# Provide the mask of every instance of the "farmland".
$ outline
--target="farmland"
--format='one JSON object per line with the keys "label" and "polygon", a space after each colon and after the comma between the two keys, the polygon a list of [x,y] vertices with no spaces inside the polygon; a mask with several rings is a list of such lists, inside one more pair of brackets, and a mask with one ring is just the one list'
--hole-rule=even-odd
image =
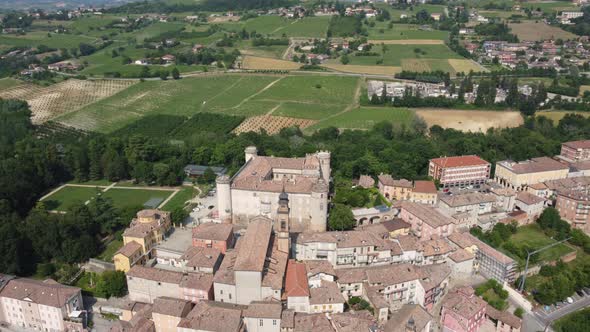
{"label": "farmland", "polygon": [[359,107],[348,112],[344,112],[333,117],[324,120],[309,128],[310,130],[314,130],[330,126],[346,129],[369,129],[377,123],[383,121],[388,121],[397,126],[404,125],[409,126],[415,117],[414,112],[403,108],[369,107]]}
{"label": "farmland", "polygon": [[31,107],[33,123],[42,123],[46,121],[69,112],[73,112],[102,99],[113,95],[131,86],[137,82],[133,81],[97,80],[94,81],[70,79],[47,87],[43,87],[32,84],[20,84],[0,91],[0,98],[10,98],[23,99],[27,101]]}
{"label": "farmland", "polygon": [[[420,60],[445,60],[438,62],[440,67],[445,68],[447,72],[453,69],[448,63],[448,59],[463,59],[452,51],[445,45],[405,45],[393,44],[381,46],[377,45],[373,47],[373,52],[377,52],[379,55],[353,56],[350,57],[350,64],[355,65],[374,65],[397,66],[402,66],[403,70],[403,63],[405,59]],[[419,63],[425,67],[430,65],[425,62],[420,61]],[[409,68],[413,68],[414,63],[412,63]]]}
{"label": "farmland", "polygon": [[462,131],[469,132],[485,132],[490,128],[496,128],[517,127],[523,123],[523,119],[520,113],[515,111],[472,111],[440,109],[422,109],[416,110],[416,114],[423,118],[429,126],[438,125],[444,128],[451,128]]}
{"label": "farmland", "polygon": [[301,68],[301,64],[295,62],[283,60],[262,57],[252,56],[245,56],[243,60],[242,69],[260,69],[283,70],[293,70]]}
{"label": "farmland", "polygon": [[256,32],[265,35],[277,37],[284,35],[291,37],[300,37],[321,38],[325,38],[330,18],[328,17],[308,17],[295,20],[291,20],[277,16],[270,16],[266,15],[250,19],[246,21],[230,22],[220,24],[225,30],[232,31],[239,31],[243,29],[249,32]]}
{"label": "farmland", "polygon": [[322,64],[323,67],[331,69],[336,71],[352,73],[363,74],[391,75],[401,72],[401,67],[389,66],[372,66],[350,65],[344,65],[339,63],[335,61],[329,61]]}
{"label": "farmland", "polygon": [[551,26],[542,22],[527,21],[520,23],[512,23],[508,25],[512,30],[513,33],[517,35],[520,40],[527,41],[539,41],[547,39],[564,39],[564,40],[576,38],[576,35],[567,31],[561,29],[557,27]]}
{"label": "farmland", "polygon": [[421,30],[419,26],[407,24],[394,24],[390,30],[387,22],[376,22],[375,27],[368,27],[369,39],[372,40],[437,40],[443,41],[448,38],[448,32],[436,30]]}
{"label": "farmland", "polygon": [[234,131],[234,133],[239,134],[247,132],[261,132],[263,131],[270,135],[273,135],[279,133],[281,129],[296,126],[302,129],[304,129],[314,124],[316,121],[312,120],[268,115],[263,115],[261,116],[256,116],[248,118],[237,127]]}

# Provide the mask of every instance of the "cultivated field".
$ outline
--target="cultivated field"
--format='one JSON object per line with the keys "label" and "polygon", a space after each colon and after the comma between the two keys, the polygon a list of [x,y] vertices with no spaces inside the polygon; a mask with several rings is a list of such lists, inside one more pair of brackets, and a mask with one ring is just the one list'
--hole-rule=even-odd
{"label": "cultivated field", "polygon": [[441,42],[448,38],[449,33],[445,31],[435,30],[421,30],[419,26],[407,24],[394,24],[392,28],[390,29],[387,22],[374,22],[376,23],[374,27],[368,27],[369,39],[372,40],[381,40],[385,41],[390,40],[425,40],[427,44],[429,40],[433,40]]}
{"label": "cultivated field", "polygon": [[71,79],[45,87],[32,84],[22,84],[6,89],[0,91],[0,98],[10,99],[9,98],[26,100],[30,105],[32,113],[32,122],[36,124],[42,123],[56,117],[67,113],[76,111],[90,104],[113,95],[131,86],[137,82],[132,80],[82,80]]}
{"label": "cultivated field", "polygon": [[472,60],[466,59],[448,59],[449,64],[452,66],[455,72],[461,72],[468,73],[472,70],[475,72],[486,72],[489,70],[476,62]]}
{"label": "cultivated field", "polygon": [[433,39],[408,39],[404,40],[370,40],[367,42],[377,45],[381,44],[392,45],[443,45],[444,41],[443,40]]}
{"label": "cultivated field", "polygon": [[373,66],[351,65],[345,65],[338,63],[323,63],[322,66],[333,70],[343,72],[363,74],[386,75],[393,75],[401,71],[401,67],[391,66]]}
{"label": "cultivated field", "polygon": [[451,128],[466,132],[485,132],[490,128],[499,128],[516,127],[524,123],[521,113],[514,111],[483,111],[461,110],[437,109],[422,109],[414,111],[427,122],[428,126],[438,125],[444,128]]}
{"label": "cultivated field", "polygon": [[564,40],[576,38],[576,35],[560,28],[548,25],[542,22],[527,21],[522,23],[512,23],[508,25],[512,30],[513,33],[517,35],[520,40],[525,41],[537,41],[549,39],[564,39]]}
{"label": "cultivated field", "polygon": [[281,129],[296,126],[302,129],[305,129],[318,121],[306,119],[298,119],[289,117],[285,117],[268,115],[262,115],[248,118],[237,127],[233,132],[237,134],[248,132],[259,132],[264,131],[270,135],[280,133]]}
{"label": "cultivated field", "polygon": [[302,64],[291,61],[275,59],[263,57],[252,56],[244,56],[242,64],[242,69],[249,69],[258,70],[262,69],[281,70],[295,70],[300,68]]}
{"label": "cultivated field", "polygon": [[332,126],[343,129],[370,129],[376,124],[382,121],[388,121],[397,126],[404,125],[409,126],[415,118],[415,114],[410,110],[402,108],[382,107],[360,107],[349,111],[341,113],[333,117],[324,120],[309,128],[308,132],[322,128]]}

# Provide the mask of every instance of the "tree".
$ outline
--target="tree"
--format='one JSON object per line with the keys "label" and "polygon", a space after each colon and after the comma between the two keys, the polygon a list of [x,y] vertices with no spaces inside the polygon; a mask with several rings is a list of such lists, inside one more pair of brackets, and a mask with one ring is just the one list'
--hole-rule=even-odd
{"label": "tree", "polygon": [[125,273],[121,271],[104,271],[97,282],[96,287],[96,293],[101,297],[105,298],[116,297],[120,297],[124,296],[127,292],[127,286]]}
{"label": "tree", "polygon": [[212,169],[211,167],[207,167],[204,172],[202,178],[205,182],[206,183],[210,183],[214,182],[216,178],[216,174],[215,173]]}
{"label": "tree", "polygon": [[350,208],[345,205],[341,204],[334,204],[330,211],[329,221],[328,223],[331,230],[349,230],[353,228],[356,224],[354,217]]}
{"label": "tree", "polygon": [[176,67],[174,68],[173,68],[171,73],[173,78],[174,79],[176,80],[180,78],[180,74],[178,69]]}
{"label": "tree", "polygon": [[520,307],[519,307],[514,310],[514,315],[522,319],[524,315],[524,309]]}
{"label": "tree", "polygon": [[174,225],[182,225],[184,221],[189,215],[189,214],[185,209],[181,207],[178,207],[171,211],[171,220]]}
{"label": "tree", "polygon": [[343,54],[345,55],[342,55],[340,60],[343,65],[349,64],[350,60],[347,54]]}
{"label": "tree", "polygon": [[163,70],[159,72],[159,76],[161,80],[167,80],[168,76],[169,76],[169,72],[167,70]]}

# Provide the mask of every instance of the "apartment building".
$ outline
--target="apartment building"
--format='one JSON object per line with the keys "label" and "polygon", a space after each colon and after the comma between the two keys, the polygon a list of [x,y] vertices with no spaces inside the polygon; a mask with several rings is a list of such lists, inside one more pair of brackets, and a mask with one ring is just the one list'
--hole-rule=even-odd
{"label": "apartment building", "polygon": [[412,182],[408,180],[404,179],[397,180],[392,178],[392,176],[388,174],[380,174],[378,177],[378,184],[379,192],[386,198],[390,200],[407,200],[409,201],[432,205],[436,204],[437,196],[436,184],[432,181],[419,180]]}
{"label": "apartment building", "polygon": [[116,252],[113,259],[117,270],[128,272],[132,266],[151,257],[151,251],[157,244],[161,243],[171,227],[171,223],[170,212],[154,209],[140,210],[132,221],[130,225],[123,233],[123,247]]}
{"label": "apartment building", "polygon": [[155,298],[152,308],[151,318],[153,321],[156,332],[176,332],[178,324],[180,323],[181,319],[187,316],[192,309],[194,305],[191,301],[167,297]]}
{"label": "apartment building", "polygon": [[477,156],[473,155],[468,155],[464,156],[442,157],[429,160],[429,170],[428,175],[439,182],[442,187],[461,187],[484,184],[490,177],[491,164]]}
{"label": "apartment building", "polygon": [[516,198],[515,204],[515,208],[526,213],[527,217],[525,221],[520,223],[526,224],[534,222],[541,214],[545,208],[545,204],[546,200],[529,192],[519,192]]}
{"label": "apartment building", "polygon": [[445,214],[440,210],[423,204],[405,201],[396,206],[400,209],[399,217],[404,221],[412,225],[411,231],[418,237],[425,240],[430,239],[434,236],[439,237],[443,237],[447,236],[453,232],[455,228],[456,220]]}
{"label": "apartment building", "polygon": [[487,304],[484,300],[475,295],[473,288],[469,287],[462,287],[450,291],[442,304],[441,319],[442,331],[447,332],[477,332],[485,320],[486,308]]}
{"label": "apartment building", "polygon": [[153,303],[156,298],[163,297],[167,297],[186,300],[196,303],[205,300],[209,300],[213,298],[213,275],[205,273],[185,273],[154,268],[137,265],[130,269],[127,275],[127,281],[129,294],[129,298],[133,301],[149,303]]}
{"label": "apartment building", "polygon": [[282,307],[280,302],[254,301],[243,312],[243,320],[247,332],[281,332],[281,325]]}
{"label": "apartment building", "polygon": [[195,306],[185,318],[182,318],[177,327],[177,332],[199,332],[203,331],[216,332],[240,332],[244,330],[244,325],[242,317],[245,306],[213,301],[203,301],[196,304]]}
{"label": "apartment building", "polygon": [[568,162],[573,163],[571,162],[585,161],[590,160],[590,140],[580,140],[578,141],[574,141],[566,142],[562,143],[560,155],[557,157]]}
{"label": "apartment building", "polygon": [[465,192],[467,193],[451,194],[439,194],[438,207],[450,215],[455,216],[460,214],[464,214],[467,220],[467,224],[461,224],[462,228],[469,229],[477,223],[477,216],[490,213],[493,211],[494,205],[497,201],[495,197],[491,194],[476,192]]}
{"label": "apartment building", "polygon": [[415,332],[430,332],[432,324],[433,318],[424,308],[416,304],[408,304],[403,306],[400,310],[394,312],[390,318],[384,326],[383,330],[386,332],[406,332],[410,331]]}
{"label": "apartment building", "polygon": [[511,188],[517,191],[521,191],[526,190],[529,186],[547,181],[553,180],[564,179],[568,177],[569,167],[558,161],[548,157],[540,157],[518,162],[510,160],[499,161],[496,165],[494,180],[502,186]]}
{"label": "apartment building", "polygon": [[48,332],[69,331],[83,331],[83,321],[79,318],[84,309],[83,300],[80,288],[62,285],[50,279],[44,281],[22,278],[9,279],[2,276],[5,281],[5,285],[0,292],[0,312],[4,312],[0,322],[22,329]]}
{"label": "apartment building", "polygon": [[192,229],[192,244],[194,247],[211,248],[218,249],[223,255],[229,249],[233,247],[235,239],[234,237],[232,224],[214,223],[203,223]]}
{"label": "apartment building", "polygon": [[583,230],[586,234],[590,234],[590,193],[586,190],[577,191],[572,190],[560,192],[557,196],[556,203],[556,207],[562,219],[568,222],[574,228]]}

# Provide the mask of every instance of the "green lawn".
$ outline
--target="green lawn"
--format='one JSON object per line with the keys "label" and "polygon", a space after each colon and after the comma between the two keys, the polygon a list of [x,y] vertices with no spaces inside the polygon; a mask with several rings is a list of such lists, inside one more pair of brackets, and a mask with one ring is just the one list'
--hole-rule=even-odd
{"label": "green lawn", "polygon": [[43,45],[56,48],[65,48],[69,49],[74,47],[78,47],[80,43],[87,43],[91,44],[98,40],[95,38],[83,35],[61,34],[51,34],[51,37],[48,37],[47,32],[39,31],[33,31],[22,36],[8,35],[0,36],[0,45],[28,47]]}
{"label": "green lawn", "polygon": [[[531,248],[537,249],[555,242],[556,241],[546,236],[541,230],[537,224],[533,224],[517,228],[517,233],[512,235],[509,241],[516,245],[518,247],[525,246],[525,245]],[[556,260],[560,257],[574,250],[569,246],[565,244],[561,244],[541,252],[537,254],[540,261],[551,261]],[[506,254],[516,259],[521,263],[524,264],[523,260],[518,258],[501,248]]]}
{"label": "green lawn", "polygon": [[43,202],[49,210],[65,211],[69,208],[77,204],[84,203],[87,201],[92,199],[100,190],[99,188],[85,187],[69,187],[69,186],[61,189],[50,196],[43,200]]}
{"label": "green lawn", "polygon": [[121,240],[116,239],[108,243],[104,250],[97,258],[104,261],[109,262],[113,262],[113,257],[116,252],[123,246],[123,241]]}
{"label": "green lawn", "polygon": [[238,31],[244,29],[249,32],[255,31],[263,35],[267,35],[280,38],[283,34],[289,37],[302,37],[321,38],[325,37],[329,23],[330,17],[308,17],[298,20],[283,18],[275,15],[271,16],[265,15],[250,19],[245,22],[241,21],[224,23],[220,24],[225,30],[232,31]]}
{"label": "green lawn", "polygon": [[396,125],[410,125],[415,117],[414,112],[406,109],[385,107],[361,107],[324,120],[323,120],[311,127],[307,128],[307,131],[312,131],[320,128],[332,126],[347,129],[369,129],[377,123],[383,121],[388,121]]}
{"label": "green lawn", "polygon": [[162,207],[162,210],[167,211],[171,211],[177,208],[184,208],[186,201],[191,199],[199,193],[191,186],[184,186],[167,204]]}
{"label": "green lawn", "polygon": [[380,22],[376,21],[375,27],[368,27],[369,34],[368,38],[372,40],[398,40],[417,39],[440,40],[447,40],[449,33],[445,31],[435,30],[420,30],[418,25],[404,24],[394,24],[391,30],[388,27],[389,22]]}
{"label": "green lawn", "polygon": [[288,76],[274,84],[274,85],[255,97],[254,100],[291,101],[297,101],[318,104],[351,104],[358,78],[353,77],[323,76]]}
{"label": "green lawn", "polygon": [[160,199],[165,200],[168,196],[172,194],[172,191],[159,190],[125,189],[121,189],[115,187],[103,193],[103,197],[111,198],[115,207],[118,208],[123,208],[133,206],[143,206],[148,200],[153,199]]}
{"label": "green lawn", "polygon": [[319,120],[331,115],[340,112],[347,106],[343,105],[315,104],[311,104],[291,102],[280,103],[282,104],[273,112],[273,116],[274,115],[299,118],[314,119]]}
{"label": "green lawn", "polygon": [[370,52],[376,52],[380,55],[372,56],[350,56],[350,64],[355,65],[376,65],[378,60],[383,60],[380,65],[391,66],[401,66],[403,59],[459,59],[463,58],[451,50],[445,45],[386,45],[385,53],[383,56],[381,45],[374,45]]}
{"label": "green lawn", "polygon": [[10,78],[2,78],[4,79],[0,79],[0,90],[5,89],[11,88],[20,85],[22,82],[19,80],[18,80]]}

